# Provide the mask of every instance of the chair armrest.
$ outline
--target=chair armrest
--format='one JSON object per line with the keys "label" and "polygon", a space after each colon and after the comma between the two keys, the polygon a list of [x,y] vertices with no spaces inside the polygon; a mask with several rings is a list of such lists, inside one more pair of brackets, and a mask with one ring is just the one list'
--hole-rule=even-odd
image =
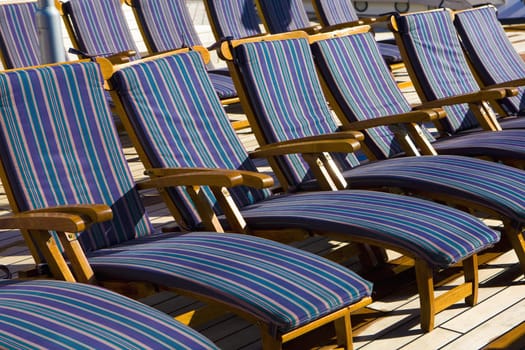
{"label": "chair armrest", "polygon": [[30,212],[24,212],[22,213],[0,216],[0,229],[38,230],[39,231],[52,231],[76,233],[84,231],[88,225],[84,218],[78,215],[65,213],[45,212],[36,213]]}
{"label": "chair armrest", "polygon": [[485,89],[504,88],[509,88],[516,87],[525,86],[525,78],[519,78],[521,79],[517,79],[497,84],[485,86]]}
{"label": "chair armrest", "polygon": [[76,204],[74,205],[67,205],[44,208],[32,210],[29,212],[34,213],[63,213],[76,215],[89,218],[92,223],[98,223],[110,220],[113,218],[113,213],[111,209],[108,205],[102,204]]}
{"label": "chair armrest", "polygon": [[459,95],[426,102],[422,103],[422,108],[432,108],[441,107],[447,105],[451,105],[465,103],[470,103],[481,102],[489,100],[495,100],[503,98],[513,93],[513,89],[505,88],[496,88],[492,89],[485,89],[475,93]]}
{"label": "chair armrest", "polygon": [[[155,177],[149,181],[152,181],[160,177],[179,176],[184,176],[189,178],[196,175],[200,176],[206,173],[213,173],[215,177],[219,176],[223,176],[230,179],[230,181],[235,178],[235,184],[228,186],[223,183],[224,187],[231,187],[241,185],[243,185],[258,189],[268,188],[274,186],[274,181],[271,176],[253,171],[224,169],[202,168],[155,168],[146,170],[146,174]],[[202,185],[215,186],[206,183],[195,184],[198,185]],[[239,174],[241,177],[240,183],[237,182]],[[145,185],[149,187],[156,187],[158,186],[153,186]],[[144,185],[140,184],[141,188]]]}
{"label": "chair armrest", "polygon": [[322,32],[328,32],[343,29],[350,27],[365,25],[373,25],[378,23],[390,21],[390,14],[385,16],[373,17],[362,17],[355,21],[346,22],[323,27]]}
{"label": "chair armrest", "polygon": [[360,148],[360,144],[358,140],[346,138],[348,139],[343,139],[311,141],[293,140],[263,146],[256,150],[250,153],[250,157],[255,158],[266,158],[270,157],[294,154],[314,154],[326,152],[332,152],[349,153],[354,152]]}
{"label": "chair armrest", "polygon": [[407,123],[417,123],[421,122],[434,121],[441,118],[445,117],[445,112],[441,109],[419,109],[407,113],[395,115],[380,117],[372,119],[360,121],[353,122],[347,125],[348,128],[356,130],[363,130],[369,128],[380,126],[396,124]]}
{"label": "chair armrest", "polygon": [[151,178],[139,184],[139,189],[176,187],[179,186],[199,186],[222,187],[232,187],[242,185],[242,176],[239,172],[231,171],[226,172],[218,170],[218,171],[193,172],[184,174],[170,175]]}

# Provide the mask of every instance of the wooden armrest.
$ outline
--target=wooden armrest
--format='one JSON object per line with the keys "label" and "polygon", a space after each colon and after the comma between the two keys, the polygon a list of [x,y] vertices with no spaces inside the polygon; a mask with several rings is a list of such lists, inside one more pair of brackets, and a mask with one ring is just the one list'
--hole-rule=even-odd
{"label": "wooden armrest", "polygon": [[306,142],[328,141],[333,140],[343,140],[354,139],[359,141],[363,141],[365,137],[363,133],[359,131],[351,130],[344,130],[346,131],[332,132],[334,133],[316,135],[299,138],[291,140],[283,141],[263,146],[258,148],[258,150],[262,150],[268,147],[272,147],[275,145],[282,145],[280,146],[289,145],[294,145]]}
{"label": "wooden armrest", "polygon": [[83,217],[73,214],[53,212],[24,212],[22,213],[0,216],[0,229],[13,229],[28,230],[49,231],[53,231],[75,233],[81,232],[85,230],[88,224]]}
{"label": "wooden armrest", "polygon": [[145,173],[151,176],[159,177],[177,175],[186,175],[190,176],[195,173],[212,172],[235,176],[240,174],[242,177],[242,185],[243,185],[259,189],[272,187],[274,185],[274,181],[271,176],[253,171],[224,169],[202,168],[155,168],[153,169],[148,169]]}
{"label": "wooden armrest", "polygon": [[78,204],[74,205],[67,205],[44,208],[32,210],[31,209],[30,213],[62,213],[78,215],[83,217],[87,217],[93,223],[97,223],[107,221],[113,219],[113,214],[111,209],[108,205],[102,204]]}
{"label": "wooden armrest", "polygon": [[339,140],[306,141],[287,141],[283,143],[277,143],[264,146],[250,153],[250,157],[255,158],[266,158],[270,157],[294,154],[313,154],[327,152],[332,152],[349,153],[354,152],[360,148],[360,142],[354,139],[343,139]]}
{"label": "wooden armrest", "polygon": [[509,89],[507,88],[495,88],[493,89],[488,89],[473,93],[454,96],[426,102],[422,103],[422,107],[426,108],[430,108],[441,107],[447,105],[451,105],[465,103],[469,103],[480,102],[490,100],[495,100],[500,99],[506,97]]}
{"label": "wooden armrest", "polygon": [[521,79],[510,80],[512,81],[507,81],[503,83],[486,86],[485,88],[490,89],[496,88],[515,87],[525,86],[525,78],[519,78]]}
{"label": "wooden armrest", "polygon": [[211,170],[209,171],[182,173],[171,175],[155,177],[143,182],[138,185],[140,189],[155,188],[162,188],[180,186],[200,186],[223,187],[231,187],[238,186],[243,184],[243,177],[239,172],[232,170]]}
{"label": "wooden armrest", "polygon": [[445,115],[444,111],[440,109],[423,109],[419,110],[415,110],[407,113],[395,115],[380,117],[368,120],[359,121],[353,122],[348,125],[348,128],[354,129],[361,130],[374,127],[394,124],[407,123],[416,123],[429,121],[433,121],[444,117]]}
{"label": "wooden armrest", "polygon": [[132,50],[127,50],[129,51],[125,51],[110,55],[104,57],[107,59],[112,63],[115,64],[120,64],[130,62],[130,58],[136,55],[136,51]]}

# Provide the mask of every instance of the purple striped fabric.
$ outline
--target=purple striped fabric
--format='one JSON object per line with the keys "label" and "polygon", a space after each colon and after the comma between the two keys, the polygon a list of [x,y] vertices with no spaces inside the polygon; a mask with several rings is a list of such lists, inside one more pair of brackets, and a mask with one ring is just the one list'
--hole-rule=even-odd
{"label": "purple striped fabric", "polygon": [[[97,279],[150,282],[192,293],[207,300],[211,299],[253,316],[257,323],[265,325],[276,335],[309,323],[313,320],[344,308],[370,294],[372,285],[344,267],[300,250],[262,239],[244,235],[220,234],[212,232],[183,235],[169,234],[151,235],[150,224],[142,206],[118,139],[106,101],[98,64],[91,62],[52,66],[5,73],[0,75],[0,102],[2,117],[0,124],[0,158],[8,176],[1,181],[12,190],[13,207],[23,210],[59,205],[86,203],[108,204],[113,209],[113,220],[93,227],[80,235],[84,245],[92,249],[87,254]],[[190,54],[199,65],[205,78],[206,72],[197,52]],[[208,81],[209,93],[218,101]],[[100,244],[89,247],[90,239]]]}
{"label": "purple striped fabric", "polygon": [[[500,84],[525,77],[525,63],[511,43],[497,18],[496,9],[490,5],[456,13],[454,22],[464,48],[480,78],[484,85]],[[518,95],[506,98],[502,101],[503,105],[511,115],[525,111],[525,89],[520,86]],[[502,128],[506,123],[502,120]]]}
{"label": "purple striped fabric", "polygon": [[330,26],[360,20],[357,14],[355,11],[353,3],[349,0],[313,0],[320,18],[322,25],[326,26]]}
{"label": "purple striped fabric", "polygon": [[261,34],[260,20],[253,0],[206,0],[205,3],[208,9],[210,22],[213,24],[214,33],[217,40],[224,38],[231,37],[237,39]]}
{"label": "purple striped fabric", "polygon": [[137,47],[134,42],[122,10],[122,4],[120,0],[69,0],[63,4],[63,9],[68,21],[70,21],[74,30],[75,39],[78,43],[78,49],[88,54],[102,56],[110,55],[126,51],[133,50],[137,53],[132,59],[139,59],[139,52]]}
{"label": "purple striped fabric", "polygon": [[0,282],[0,347],[8,349],[31,349],[35,348],[70,349],[90,348],[103,349],[128,348],[173,349],[218,349],[212,342],[188,327],[174,320],[169,316],[147,306],[122,296],[95,286],[57,281],[36,280],[38,281],[8,281]]}
{"label": "purple striped fabric", "polygon": [[[418,81],[422,88],[425,99],[430,101],[442,98],[471,93],[479,91],[479,87],[468,65],[456,33],[450,14],[447,10],[437,10],[403,15],[396,18],[403,47],[409,58],[409,63],[415,72],[412,78]],[[452,133],[470,129],[478,126],[477,120],[466,104],[457,105],[444,107],[447,113],[443,123],[446,131]]]}
{"label": "purple striped fabric", "polygon": [[33,1],[24,3],[0,4],[0,48],[4,63],[6,69],[17,68],[29,66],[33,66],[41,64],[40,53],[37,30],[35,19],[35,14],[37,9],[36,2]]}
{"label": "purple striped fabric", "polygon": [[307,28],[311,26],[307,13],[302,0],[289,0],[285,1],[279,0],[256,0],[257,5],[261,13],[265,20],[269,32],[274,34]]}

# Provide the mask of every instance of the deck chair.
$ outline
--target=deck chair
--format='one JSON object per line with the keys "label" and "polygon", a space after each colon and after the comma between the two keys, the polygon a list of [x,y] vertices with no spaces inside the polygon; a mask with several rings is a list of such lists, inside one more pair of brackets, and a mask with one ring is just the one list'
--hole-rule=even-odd
{"label": "deck chair", "polygon": [[211,27],[217,41],[221,41],[225,38],[232,38],[236,39],[260,35],[264,34],[260,26],[260,20],[253,0],[206,0],[204,2]]}
{"label": "deck chair", "polygon": [[[103,56],[109,54],[123,53],[131,60],[137,59],[141,56],[133,39],[122,10],[123,0],[70,0],[60,3],[59,8],[72,41],[75,48],[92,56]],[[194,32],[190,34],[188,27],[184,33],[180,33],[181,22],[174,23],[174,14],[186,7],[183,1],[145,1],[140,4],[133,2],[135,10],[142,10],[139,20],[142,30],[153,23],[157,24],[157,29],[164,29],[168,31],[159,34],[155,33],[153,27],[144,37],[148,46],[153,52],[163,51],[167,49],[176,49],[183,45],[194,45],[193,41],[198,39]],[[210,75],[217,93],[225,105],[239,101],[231,78],[222,73],[218,74],[212,71]],[[167,15],[162,18],[162,22],[152,16],[161,14]],[[190,20],[183,15],[179,18]],[[163,6],[159,12],[157,6]],[[158,38],[162,38],[163,43],[159,42]]]}
{"label": "deck chair", "polygon": [[[205,74],[205,69],[196,50],[128,65],[117,70],[109,82],[126,112],[122,118],[141,159],[153,177],[163,174],[191,173],[197,170],[241,172],[245,179],[244,186],[211,190],[201,187],[198,193],[173,191],[165,195],[170,208],[180,207],[186,197],[204,195],[216,204],[213,212],[197,209],[201,220],[218,215],[229,229],[258,235],[269,233],[281,238],[295,231],[336,237],[341,240],[392,248],[416,260],[419,290],[422,307],[422,328],[427,331],[433,328],[434,311],[444,309],[452,301],[433,297],[432,268],[449,266],[452,260],[462,259],[461,255],[444,264],[429,256],[427,241],[442,246],[438,250],[430,249],[439,255],[449,250],[450,242],[464,239],[472,233],[454,234],[454,226],[460,221],[467,219],[462,212],[427,201],[409,197],[370,191],[323,191],[319,192],[271,194],[263,188],[272,184],[263,180],[264,176],[259,173],[230,126]],[[357,146],[350,133],[338,138],[328,138],[317,143],[313,140],[261,149],[258,155],[264,156],[288,153],[317,153],[325,147],[331,149],[338,146],[351,144]],[[467,258],[467,270],[474,268]],[[466,280],[471,280],[472,271],[468,271]],[[446,242],[444,247],[435,240]],[[224,213],[224,220],[219,209]]]}
{"label": "deck chair", "polygon": [[[499,101],[507,115],[520,116],[525,115],[525,88],[525,63],[508,38],[496,15],[496,8],[492,6],[484,6],[454,13],[454,22],[463,48],[476,74],[477,80],[480,86],[489,88],[493,86],[515,86],[519,92],[517,96],[508,97]],[[520,128],[525,128],[525,119],[521,118]]]}
{"label": "deck chair", "polygon": [[[453,156],[400,157],[403,138],[398,142],[393,132],[382,124],[412,124],[419,120],[429,121],[437,117],[434,110],[413,111],[395,83],[379,53],[369,26],[342,31],[347,36],[333,39],[334,33],[316,35],[311,38],[326,39],[312,44],[327,88],[330,104],[338,114],[345,130],[361,130],[365,131],[364,145],[370,158],[383,160],[360,165],[355,158],[344,157],[339,154],[332,154],[331,159],[338,166],[333,171],[333,182],[338,184],[337,188],[366,189],[382,189],[420,196],[477,210],[503,220],[507,237],[511,241],[525,273],[525,242],[522,235],[525,217],[524,189],[525,172],[507,166],[472,158]],[[243,106],[259,144],[264,146],[285,144],[295,140],[334,136],[340,131],[329,110],[316,73],[312,54],[307,48],[308,38],[292,33],[287,40],[270,41],[271,37],[233,41],[234,49],[223,45],[236,81],[246,94],[240,95]],[[281,157],[270,162],[281,183],[294,190],[310,190],[323,187],[323,181],[310,175],[312,165],[291,157]],[[331,166],[326,160],[327,168]]]}
{"label": "deck chair", "polygon": [[92,348],[100,349],[127,348],[214,349],[219,349],[211,341],[190,328],[159,311],[126,297],[93,285],[47,280],[12,280],[0,282],[0,347],[7,349],[43,348],[54,349]]}
{"label": "deck chair", "polygon": [[0,4],[0,58],[5,69],[8,69],[38,65],[42,63],[40,53],[37,28],[35,20],[35,14],[37,10],[37,1],[30,1],[28,2],[6,3]]}
{"label": "deck chair", "polygon": [[[370,302],[371,284],[344,267],[312,254],[264,239],[244,235],[207,232],[155,234],[123,154],[106,99],[99,65],[93,61],[4,72],[0,76],[3,108],[0,129],[2,183],[6,189],[13,214],[0,217],[0,227],[22,230],[37,263],[46,265],[56,278],[72,281],[119,284],[131,282],[138,283],[147,291],[149,285],[170,289],[231,311],[257,324],[262,333],[263,348],[278,349],[282,342],[322,325],[336,321],[341,324],[342,339],[351,343],[349,313]],[[469,254],[497,240],[496,234],[478,223],[473,222],[483,243],[477,241]],[[191,185],[210,174],[193,173],[179,184]],[[241,182],[241,175],[230,174],[225,183]],[[159,182],[169,180],[164,177],[143,186],[163,187]],[[172,177],[171,187],[182,179],[180,175]],[[68,260],[59,251],[61,246]]]}
{"label": "deck chair", "polygon": [[[325,27],[330,27],[334,30],[348,26],[352,26],[368,24],[371,25],[384,22],[388,20],[391,16],[375,17],[371,17],[359,18],[356,12],[352,1],[348,0],[313,0],[312,2],[316,13],[321,23]],[[378,45],[381,53],[386,62],[390,65],[391,69],[405,68],[399,50],[394,42],[384,41],[379,41]]]}
{"label": "deck chair", "polygon": [[[471,130],[479,130],[480,125],[484,130],[523,129],[525,119],[519,118],[502,118],[498,120],[492,108],[495,108],[499,115],[505,116],[504,112],[495,101],[508,95],[496,98],[485,95],[485,90],[481,90],[468,65],[467,60],[462,50],[451,16],[451,12],[445,9],[431,11],[392,16],[392,27],[406,64],[409,75],[421,100],[427,104],[431,101],[440,105],[449,104],[443,108],[447,111],[447,117],[441,120],[439,125],[441,133],[453,135]],[[509,89],[513,94],[517,93],[516,89]],[[486,101],[491,102],[489,107]]]}

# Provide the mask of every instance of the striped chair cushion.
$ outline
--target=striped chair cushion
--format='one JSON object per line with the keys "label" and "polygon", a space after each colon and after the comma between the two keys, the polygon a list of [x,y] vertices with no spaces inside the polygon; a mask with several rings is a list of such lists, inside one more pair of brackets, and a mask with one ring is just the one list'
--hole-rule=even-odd
{"label": "striped chair cushion", "polygon": [[[351,122],[404,113],[411,111],[411,107],[394,80],[389,69],[382,59],[372,33],[365,33],[319,41],[312,44],[312,50],[320,71],[343,112],[344,116]],[[401,148],[394,135],[386,125],[366,130],[365,142],[378,159],[384,159],[402,152]],[[434,140],[428,131],[426,135],[430,140]]]}
{"label": "striped chair cushion", "polygon": [[[411,64],[425,96],[426,100],[433,100],[458,95],[471,93],[479,91],[479,87],[468,65],[456,33],[450,14],[446,9],[427,12],[415,13],[396,17],[403,46],[407,53]],[[453,133],[478,126],[477,120],[466,104],[445,107],[447,117],[444,124],[446,131]]]}
{"label": "striped chair cushion", "polygon": [[154,52],[162,52],[177,49],[186,46],[202,45],[193,25],[191,17],[185,1],[181,0],[133,0],[132,5],[136,10],[148,43]]}
{"label": "striped chair cushion", "polygon": [[178,236],[166,234],[146,238],[129,245],[99,251],[90,261],[97,274],[112,279],[135,278],[137,274],[147,274],[149,280],[165,285],[182,287],[186,290],[230,305],[256,317],[262,324],[266,324],[272,334],[281,334],[306,324],[318,318],[352,304],[371,294],[371,284],[343,266],[298,249],[252,236],[233,234],[192,233]]}
{"label": "striped chair cushion", "polygon": [[[489,85],[502,83],[525,77],[525,63],[521,57],[512,45],[496,16],[496,8],[490,6],[472,9],[468,11],[459,12],[455,15],[454,23],[461,39],[461,42],[473,64],[481,79],[485,85]],[[520,112],[525,111],[525,89],[520,87],[519,92],[517,96],[507,98],[502,101],[511,114],[515,114]]]}
{"label": "striped chair cushion", "polygon": [[215,36],[217,40],[223,38],[230,37],[237,39],[261,34],[261,29],[259,25],[260,21],[253,0],[206,0],[206,5],[209,10],[210,20],[213,24],[214,30],[216,31]]}
{"label": "striped chair cushion", "polygon": [[418,192],[443,194],[473,202],[494,210],[512,220],[518,222],[525,222],[525,177],[522,170],[495,163],[472,158],[452,156],[423,156],[421,157],[411,157],[397,158],[371,163],[356,168],[344,173],[352,188],[361,188],[380,187],[385,185],[402,188]]}
{"label": "striped chair cushion", "polygon": [[[236,63],[241,71],[244,84],[247,88],[247,93],[258,120],[259,125],[267,144],[309,136],[330,133],[338,130],[327,104],[318,78],[308,42],[304,39],[294,40],[263,42],[245,44],[236,48]],[[308,181],[312,178],[307,165],[299,156],[289,156],[280,158],[280,164],[291,185],[300,185],[303,181]],[[343,171],[359,163],[353,154],[336,154],[335,156]]]}
{"label": "striped chair cushion", "polygon": [[0,282],[0,347],[8,349],[32,349],[37,348],[60,349],[86,348],[107,349],[123,348],[178,349],[218,349],[213,343],[200,334],[176,321],[166,314],[130,299],[95,286],[57,281],[10,281]]}
{"label": "striped chair cushion", "polygon": [[104,56],[130,50],[138,52],[132,59],[139,59],[139,51],[135,44],[123,13],[120,0],[68,0],[63,7],[64,12],[71,23],[75,32],[75,39],[78,41],[79,49],[91,55],[99,55]]}
{"label": "striped chair cushion", "polygon": [[279,33],[302,29],[311,26],[306,10],[303,4],[302,0],[289,0],[285,1],[279,0],[256,0],[258,4],[267,25],[270,33]]}
{"label": "striped chair cushion", "polygon": [[41,64],[40,53],[37,30],[35,19],[35,14],[37,10],[36,2],[28,2],[25,3],[2,4],[0,7],[0,47],[1,53],[4,59],[6,69],[34,66]]}
{"label": "striped chair cushion", "polygon": [[359,18],[357,14],[351,1],[349,0],[313,0],[320,18],[322,24],[326,26],[330,26],[339,24],[349,22],[357,21]]}
{"label": "striped chair cushion", "polygon": [[373,191],[352,190],[332,192],[307,192],[296,194],[278,196],[243,210],[243,215],[252,229],[269,229],[298,228],[335,234],[340,238],[350,240],[364,239],[377,242],[381,246],[394,247],[408,255],[427,261],[429,265],[437,268],[449,266],[476,252],[484,249],[498,241],[499,233],[488,228],[476,218],[452,208],[416,198]]}
{"label": "striped chair cushion", "polygon": [[[141,143],[146,150],[148,158],[154,167],[197,167],[256,170],[255,166],[249,158],[240,141],[233,130],[219,101],[214,93],[201,58],[198,52],[189,52],[131,66],[117,72],[111,80],[126,107],[128,117],[136,127]],[[269,192],[240,187],[230,190],[239,206],[243,206],[259,201],[267,196]],[[181,192],[172,192],[183,212],[187,211],[181,203],[189,204]],[[188,224],[196,225],[194,214],[188,209],[187,215]]]}
{"label": "striped chair cushion", "polygon": [[[94,250],[148,234],[152,229],[142,206],[118,139],[102,85],[102,80],[97,63],[65,65],[5,73],[0,75],[1,107],[0,130],[1,158],[8,176],[17,207],[21,211],[66,204],[89,203],[102,203],[111,206],[114,214],[113,220],[102,224],[92,226],[89,231],[79,235],[85,250]],[[93,115],[101,116],[93,121]]]}

